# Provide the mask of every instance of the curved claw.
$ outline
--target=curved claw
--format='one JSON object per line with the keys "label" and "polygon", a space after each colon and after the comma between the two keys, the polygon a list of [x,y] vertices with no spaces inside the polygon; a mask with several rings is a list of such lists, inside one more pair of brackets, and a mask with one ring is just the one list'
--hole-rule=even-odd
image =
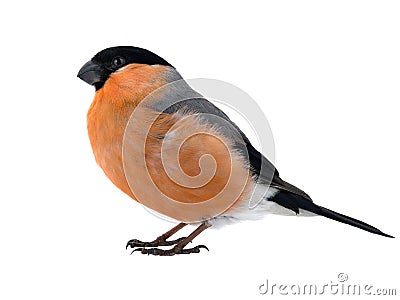
{"label": "curved claw", "polygon": [[199,249],[203,248],[207,250],[209,253],[209,250],[207,246],[203,245],[198,245],[197,248]]}
{"label": "curved claw", "polygon": [[131,256],[134,252],[138,251],[143,252],[141,251],[145,249],[143,248],[138,248],[134,249],[131,253]]}
{"label": "curved claw", "polygon": [[129,245],[132,249],[133,248],[136,246],[132,244],[140,244],[140,245],[144,243],[136,239],[131,239],[133,240],[129,240],[127,243],[126,247],[126,251]]}
{"label": "curved claw", "polygon": [[199,245],[197,246],[196,246],[192,248],[185,249],[181,249],[178,254],[185,254],[196,253],[200,253],[200,251],[202,248],[207,250],[208,251],[209,251],[208,247],[207,247],[204,245]]}

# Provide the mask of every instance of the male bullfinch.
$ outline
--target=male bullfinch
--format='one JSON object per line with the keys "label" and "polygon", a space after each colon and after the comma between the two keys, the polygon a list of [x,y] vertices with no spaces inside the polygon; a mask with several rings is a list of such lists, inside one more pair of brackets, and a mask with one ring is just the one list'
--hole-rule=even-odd
{"label": "male bullfinch", "polygon": [[[283,180],[271,162],[253,147],[246,135],[232,122],[226,114],[190,87],[173,66],[161,57],[145,49],[128,46],[120,46],[106,49],[98,53],[79,70],[78,77],[96,88],[95,96],[87,115],[88,132],[95,158],[107,177],[123,192],[152,210],[179,221],[177,226],[150,242],[143,242],[132,238],[126,245],[143,254],[168,255],[198,253],[204,245],[187,248],[187,244],[205,229],[238,220],[258,219],[268,213],[291,215],[320,215],[386,237],[393,237],[363,222],[317,205],[305,192]],[[189,236],[172,240],[168,239],[187,224],[199,225]],[[248,202],[257,197],[257,204],[252,207]],[[167,249],[162,246],[174,246]]]}

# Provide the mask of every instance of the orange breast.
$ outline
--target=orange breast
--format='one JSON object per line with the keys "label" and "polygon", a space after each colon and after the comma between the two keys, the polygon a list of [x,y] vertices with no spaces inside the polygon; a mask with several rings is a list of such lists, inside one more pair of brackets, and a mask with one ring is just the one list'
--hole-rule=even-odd
{"label": "orange breast", "polygon": [[[217,215],[237,205],[246,198],[252,187],[249,172],[242,158],[232,150],[230,141],[206,124],[202,124],[198,118],[179,115],[159,114],[146,107],[137,106],[150,92],[166,83],[162,67],[142,67],[132,66],[113,75],[97,93],[88,114],[88,130],[91,143],[96,160],[110,180],[125,193],[146,206],[160,213],[184,222],[197,222]],[[130,120],[132,113],[134,117]]]}
{"label": "orange breast", "polygon": [[122,142],[124,133],[128,120],[138,103],[152,91],[165,84],[164,67],[160,66],[152,66],[150,67],[138,64],[131,64],[122,71],[112,74],[103,87],[103,88],[96,92],[95,96],[87,115],[87,124],[89,137],[96,161],[103,170],[105,174],[117,187],[130,196],[135,199],[127,184],[123,169],[122,156]]}

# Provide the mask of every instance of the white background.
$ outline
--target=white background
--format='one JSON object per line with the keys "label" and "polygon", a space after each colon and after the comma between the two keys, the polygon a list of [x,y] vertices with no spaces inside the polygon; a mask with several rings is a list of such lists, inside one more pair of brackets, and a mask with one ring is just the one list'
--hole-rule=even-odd
{"label": "white background", "polygon": [[[400,4],[396,1],[267,1],[237,3],[217,1],[186,2],[166,1],[97,1],[15,1],[1,4],[1,121],[0,295],[1,299],[239,299],[265,298],[257,288],[267,280],[277,284],[326,283],[337,282],[337,273],[348,273],[350,283],[371,284],[379,288],[396,288],[399,296],[399,180],[400,22]],[[148,213],[111,184],[94,162],[86,131],[86,113],[94,93],[94,89],[76,78],[79,68],[99,50],[113,45],[135,45],[154,51],[169,61],[187,78],[205,77],[224,80],[242,88],[258,102],[267,116],[274,134],[276,146],[276,164],[283,178],[307,191],[316,203],[363,220],[398,238],[388,239],[320,217],[308,218],[269,216],[260,221],[244,223],[202,233],[194,242],[208,245],[210,251],[187,256],[157,257],[129,254],[124,247],[127,240],[134,238],[149,240],[170,228],[171,224]]]}

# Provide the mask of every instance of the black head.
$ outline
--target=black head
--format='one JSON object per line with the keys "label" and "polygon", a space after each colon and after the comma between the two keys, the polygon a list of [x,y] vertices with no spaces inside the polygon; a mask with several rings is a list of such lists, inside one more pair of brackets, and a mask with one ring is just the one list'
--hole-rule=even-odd
{"label": "black head", "polygon": [[129,46],[119,46],[105,49],[96,54],[96,55],[81,68],[77,76],[89,84],[95,86],[96,90],[101,88],[112,73],[125,66],[134,63],[140,64],[172,66],[162,58],[155,54],[145,49]]}

